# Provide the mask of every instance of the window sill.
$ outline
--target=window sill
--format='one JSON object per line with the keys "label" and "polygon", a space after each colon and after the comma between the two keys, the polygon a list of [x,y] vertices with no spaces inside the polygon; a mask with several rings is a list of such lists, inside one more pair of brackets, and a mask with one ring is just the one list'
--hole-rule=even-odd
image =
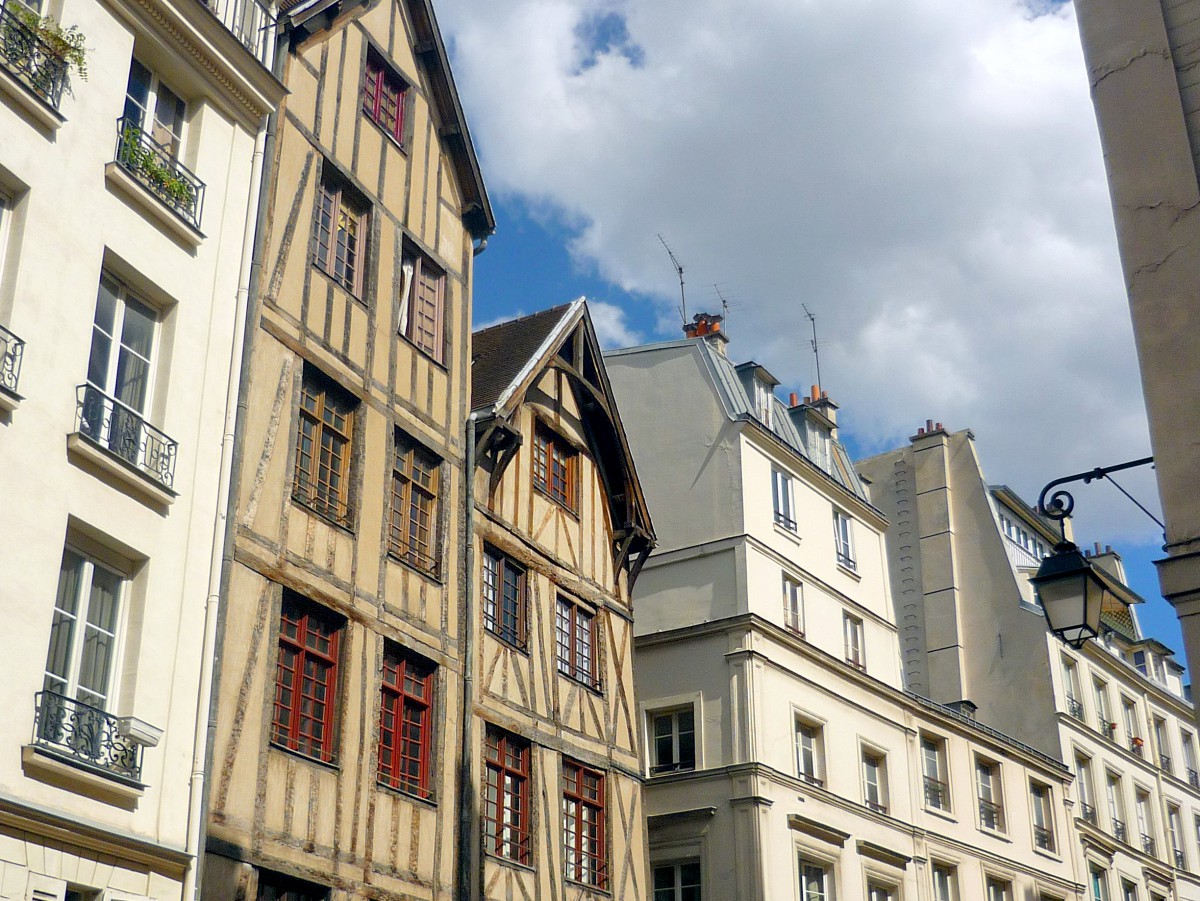
{"label": "window sill", "polygon": [[161,508],[170,507],[178,496],[176,492],[156,483],[149,477],[75,431],[67,437],[67,455],[91,470],[100,470],[96,474],[108,481],[115,480],[129,493],[142,501]]}
{"label": "window sill", "polygon": [[407,569],[416,573],[439,586],[446,586],[446,581],[440,573],[441,566],[439,560],[439,572],[435,573],[411,562],[403,553],[390,546],[387,552],[388,559],[403,566]]}
{"label": "window sill", "polygon": [[376,784],[377,788],[402,800],[409,801],[413,803],[432,810],[436,810],[438,805],[436,799],[432,797],[423,797],[419,795],[402,788],[390,785],[385,782],[377,780]]}
{"label": "window sill", "polygon": [[287,756],[293,758],[309,763],[333,773],[337,773],[341,771],[340,765],[334,761],[325,761],[304,752],[290,748],[282,744],[275,740],[270,740],[270,747],[274,750],[278,751]]}
{"label": "window sill", "polygon": [[1063,858],[1055,852],[1052,852],[1039,848],[1035,844],[1032,849],[1034,853],[1040,856],[1054,861],[1059,863],[1063,863]]}
{"label": "window sill", "polygon": [[942,808],[937,808],[926,805],[922,808],[928,814],[939,818],[951,823],[958,823],[957,818],[953,816],[952,812]]}
{"label": "window sill", "polygon": [[800,546],[801,540],[797,530],[788,528],[776,522],[772,524],[775,532],[789,541]]}
{"label": "window sill", "polygon": [[[318,510],[304,499],[292,494],[291,499],[293,503],[309,514],[316,517],[327,524],[354,537],[354,530],[348,525],[340,522],[329,515]],[[347,512],[347,518],[353,519],[353,512]]]}
{"label": "window sill", "polygon": [[326,270],[324,266],[314,258],[312,261],[312,267],[323,276],[335,287],[365,308],[368,306],[366,299],[361,296],[361,290],[356,291],[349,288],[335,276]]}
{"label": "window sill", "polygon": [[588,893],[592,893],[610,897],[612,894],[611,889],[593,884],[572,879],[569,877],[564,876],[564,881],[566,884],[582,890]]}
{"label": "window sill", "polygon": [[0,387],[0,412],[7,413],[15,412],[24,398],[20,395]]}
{"label": "window sill", "polygon": [[384,125],[379,122],[364,110],[362,114],[364,118],[368,121],[398,150],[407,157],[408,151],[403,142],[396,138]]}
{"label": "window sill", "polygon": [[397,330],[397,337],[428,361],[442,371],[448,374],[449,369],[447,364],[417,344],[403,332]]}
{"label": "window sill", "polygon": [[845,575],[857,582],[861,581],[862,577],[860,573],[856,569],[852,569],[839,562],[837,565],[838,570]]}
{"label": "window sill", "polygon": [[516,643],[485,626],[484,630],[487,635],[494,639],[506,648],[517,652],[526,657],[531,656],[527,646]]}
{"label": "window sill", "polygon": [[682,766],[673,768],[657,770],[651,769],[648,773],[648,778],[653,779],[657,779],[685,774],[690,774],[696,772],[696,765],[686,767]]}
{"label": "window sill", "polygon": [[97,770],[92,770],[71,762],[35,745],[24,745],[22,749],[22,770],[31,778],[126,809],[133,810],[144,793],[145,787],[142,783],[132,783],[116,777],[110,777]]}
{"label": "window sill", "polygon": [[592,683],[584,679],[582,679],[558,669],[556,674],[572,683],[586,689],[592,693],[600,697],[604,696],[603,687]]}
{"label": "window sill", "polygon": [[981,833],[992,836],[993,837],[1004,842],[1011,844],[1013,840],[1005,833],[995,829],[980,825],[978,828]]}
{"label": "window sill", "polygon": [[548,501],[564,511],[577,521],[581,519],[578,511],[554,497],[543,487],[536,484],[536,481],[533,486],[536,492]]}
{"label": "window sill", "polygon": [[496,854],[485,849],[483,853],[485,860],[489,860],[495,863],[531,873],[536,872],[536,868],[531,864],[527,864]]}
{"label": "window sill", "polygon": [[11,73],[6,65],[0,63],[0,93],[7,96],[20,114],[45,133],[53,136],[66,121],[65,117],[38,96],[27,86]]}
{"label": "window sill", "polygon": [[134,203],[157,224],[172,237],[191,250],[197,249],[205,237],[201,232],[184,221],[159,198],[127,172],[119,163],[109,162],[105,167],[105,178],[109,185],[116,189]]}

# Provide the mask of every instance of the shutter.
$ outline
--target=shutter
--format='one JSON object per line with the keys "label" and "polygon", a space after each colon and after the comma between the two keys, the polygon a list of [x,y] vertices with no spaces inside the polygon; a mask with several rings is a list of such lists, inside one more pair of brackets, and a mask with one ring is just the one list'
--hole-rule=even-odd
{"label": "shutter", "polygon": [[27,887],[25,898],[29,901],[64,901],[67,887],[65,880],[31,872],[28,876]]}

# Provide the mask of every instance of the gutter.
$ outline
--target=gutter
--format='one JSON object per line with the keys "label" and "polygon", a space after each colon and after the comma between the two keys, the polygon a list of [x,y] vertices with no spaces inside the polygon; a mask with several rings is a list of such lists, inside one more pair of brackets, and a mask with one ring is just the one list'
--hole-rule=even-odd
{"label": "gutter", "polygon": [[[181,901],[200,898],[207,836],[207,811],[212,781],[205,776],[213,771],[213,747],[217,726],[217,695],[225,633],[225,609],[220,600],[228,597],[233,554],[238,488],[241,478],[247,393],[258,307],[254,300],[258,293],[266,235],[259,226],[265,219],[270,197],[262,188],[274,149],[279,110],[271,113],[257,134],[235,309],[235,323],[241,320],[241,327],[236,327],[231,351],[225,421],[222,439],[217,516],[215,520],[205,617],[201,667],[185,847],[196,860],[185,876]],[[272,3],[272,25],[265,41],[275,49],[271,62],[272,74],[280,78],[286,57],[284,36],[276,30],[278,9]]]}
{"label": "gutter", "polygon": [[475,894],[473,890],[474,850],[477,846],[472,829],[477,819],[466,801],[474,796],[475,777],[473,764],[474,650],[473,576],[474,572],[474,479],[476,463],[476,439],[478,411],[474,411],[467,417],[465,438],[466,442],[464,502],[465,506],[463,552],[463,588],[460,609],[460,626],[463,635],[462,650],[463,672],[462,701],[460,711],[461,732],[459,762],[457,845],[457,898],[461,901],[472,901]]}

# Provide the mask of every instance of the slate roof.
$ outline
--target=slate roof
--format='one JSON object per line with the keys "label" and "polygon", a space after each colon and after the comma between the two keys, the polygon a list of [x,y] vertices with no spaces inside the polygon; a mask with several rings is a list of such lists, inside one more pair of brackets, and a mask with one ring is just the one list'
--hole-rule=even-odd
{"label": "slate roof", "polygon": [[568,316],[575,304],[566,304],[476,331],[472,336],[471,396],[472,410],[489,408],[496,404],[505,390],[511,386],[525,367],[540,356],[539,351],[558,325]]}

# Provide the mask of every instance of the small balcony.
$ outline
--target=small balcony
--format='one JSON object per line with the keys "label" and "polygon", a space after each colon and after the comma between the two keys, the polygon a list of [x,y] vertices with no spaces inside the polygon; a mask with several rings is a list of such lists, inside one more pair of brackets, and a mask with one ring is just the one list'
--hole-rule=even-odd
{"label": "small balcony", "polygon": [[877,801],[867,800],[864,803],[867,808],[877,813],[883,814],[887,814],[888,810],[887,806]]}
{"label": "small balcony", "polygon": [[806,783],[819,787],[823,787],[824,783],[822,779],[815,775],[814,773],[802,772],[799,777]]}
{"label": "small balcony", "polygon": [[779,526],[792,532],[796,532],[798,527],[797,522],[792,518],[782,511],[776,510],[774,513],[774,523]]}
{"label": "small balcony", "polygon": [[271,69],[273,50],[270,40],[275,22],[267,6],[257,0],[200,0],[202,6],[206,7],[267,69]]}
{"label": "small balcony", "polygon": [[172,489],[178,447],[176,442],[146,422],[139,413],[93,386],[86,384],[77,388],[76,432],[122,462],[169,491]]}
{"label": "small balcony", "polygon": [[1073,718],[1081,722],[1085,722],[1085,712],[1082,703],[1077,699],[1067,694],[1066,699],[1066,705],[1068,714]]}
{"label": "small balcony", "polygon": [[1114,838],[1123,843],[1128,843],[1128,834],[1126,824],[1121,820],[1114,818],[1112,822],[1112,834]]}
{"label": "small balcony", "polygon": [[1003,807],[997,804],[980,798],[979,803],[980,824],[982,828],[1000,832],[1005,831],[1004,814]]}
{"label": "small balcony", "polygon": [[1188,768],[1187,773],[1187,781],[1193,788],[1200,789],[1200,772],[1192,768]]}
{"label": "small balcony", "polygon": [[1033,830],[1035,847],[1043,851],[1050,853],[1055,853],[1055,844],[1053,832],[1049,829],[1041,826],[1034,825]]}
{"label": "small balcony", "polygon": [[1172,764],[1172,760],[1171,756],[1164,754],[1160,754],[1160,766],[1162,770],[1168,774],[1173,774]]}
{"label": "small balcony", "polygon": [[37,14],[28,11],[19,3],[0,3],[0,61],[14,77],[55,111],[59,108],[68,73],[68,64],[62,53],[44,40],[30,23],[36,24]]}
{"label": "small balcony", "polygon": [[836,554],[836,559],[838,564],[844,568],[853,572],[857,572],[857,565],[855,560],[848,549],[838,547]]}
{"label": "small balcony", "polygon": [[1173,851],[1173,858],[1175,867],[1179,869],[1186,869],[1186,859],[1185,854],[1181,849],[1175,848]]}
{"label": "small balcony", "polygon": [[1144,740],[1139,737],[1131,737],[1129,744],[1130,750],[1136,755],[1140,757],[1144,757]]}
{"label": "small balcony", "polygon": [[946,783],[929,776],[924,776],[924,793],[925,803],[927,807],[939,810],[946,810],[948,806],[948,787]]}
{"label": "small balcony", "polygon": [[0,388],[14,395],[17,394],[25,343],[14,334],[0,325]]}
{"label": "small balcony", "polygon": [[1095,807],[1085,802],[1080,802],[1080,816],[1085,822],[1093,826],[1098,826],[1098,818],[1097,811]]}
{"label": "small balcony", "polygon": [[52,691],[42,691],[35,694],[35,719],[34,746],[87,769],[133,784],[139,784],[141,780],[142,743],[128,733],[124,719]]}
{"label": "small balcony", "polygon": [[117,141],[115,162],[139,183],[153,194],[169,209],[188,225],[199,232],[205,189],[205,185],[173,155],[170,149],[157,143],[135,121],[122,117],[117,124]]}
{"label": "small balcony", "polygon": [[1140,846],[1143,852],[1154,857],[1156,853],[1156,843],[1154,838],[1144,833],[1140,834]]}

